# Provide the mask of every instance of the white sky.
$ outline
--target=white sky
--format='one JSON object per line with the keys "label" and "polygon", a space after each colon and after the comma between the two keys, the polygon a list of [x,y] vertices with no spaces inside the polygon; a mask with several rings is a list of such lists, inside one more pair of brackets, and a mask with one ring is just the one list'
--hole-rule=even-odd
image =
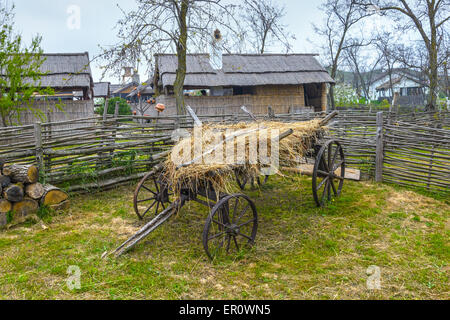
{"label": "white sky", "polygon": [[[28,42],[33,35],[40,34],[43,38],[42,45],[44,52],[50,53],[71,52],[89,52],[91,58],[100,52],[98,45],[107,45],[115,43],[116,30],[114,30],[115,23],[122,15],[117,4],[127,11],[135,6],[134,0],[14,0],[16,7],[16,28]],[[321,4],[321,0],[277,0],[286,5],[287,16],[285,22],[289,27],[290,31],[295,34],[297,39],[293,45],[293,51],[297,53],[311,52],[318,53],[320,49],[311,44],[308,40],[317,41],[311,25],[314,22],[319,22],[323,20],[323,15],[317,7]],[[67,22],[69,17],[68,8],[74,4],[81,9],[81,23],[79,29],[69,29]],[[93,71],[94,81],[100,81],[101,72],[96,62],[91,65]],[[117,83],[118,79],[110,78],[105,80]],[[145,78],[146,74],[140,77]]]}

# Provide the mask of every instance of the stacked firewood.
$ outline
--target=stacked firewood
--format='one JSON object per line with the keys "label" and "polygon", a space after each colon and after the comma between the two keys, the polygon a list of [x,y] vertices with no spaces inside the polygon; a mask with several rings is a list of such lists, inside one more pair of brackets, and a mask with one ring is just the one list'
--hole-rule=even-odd
{"label": "stacked firewood", "polygon": [[38,182],[39,176],[39,171],[37,167],[33,165],[3,164],[0,159],[0,225],[6,225],[6,215],[11,212],[14,216],[25,217],[29,215],[34,214],[39,210],[40,206],[45,206],[57,211],[68,209],[70,204],[68,194],[62,190],[51,185],[44,185]]}

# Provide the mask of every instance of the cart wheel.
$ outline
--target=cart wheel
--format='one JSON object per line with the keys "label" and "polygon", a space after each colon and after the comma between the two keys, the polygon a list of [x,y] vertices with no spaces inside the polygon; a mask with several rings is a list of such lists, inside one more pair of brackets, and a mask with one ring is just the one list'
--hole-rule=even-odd
{"label": "cart wheel", "polygon": [[225,196],[215,205],[207,219],[203,233],[203,243],[206,253],[210,259],[214,259],[223,252],[227,253],[234,252],[239,252],[244,246],[253,245],[256,237],[258,222],[257,212],[254,204],[247,196],[240,194]]}
{"label": "cart wheel", "polygon": [[341,145],[338,141],[331,140],[325,143],[317,154],[313,175],[312,183],[314,200],[319,207],[324,207],[327,201],[331,201],[333,197],[339,197],[343,188],[345,173],[345,158],[343,149]]}
{"label": "cart wheel", "polygon": [[152,171],[145,176],[140,182],[137,187],[134,194],[134,206],[135,212],[140,220],[142,220],[147,216],[154,218],[171,204],[171,198],[172,194],[170,189],[165,182],[163,182],[161,171]]}

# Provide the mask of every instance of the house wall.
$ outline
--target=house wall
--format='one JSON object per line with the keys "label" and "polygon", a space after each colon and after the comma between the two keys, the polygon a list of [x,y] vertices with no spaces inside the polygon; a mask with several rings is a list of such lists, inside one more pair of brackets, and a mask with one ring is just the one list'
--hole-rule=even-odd
{"label": "house wall", "polygon": [[[267,114],[268,106],[272,106],[275,113],[281,114],[289,113],[291,110],[296,111],[303,109],[307,109],[305,105],[304,85],[293,85],[291,86],[259,86],[253,88],[254,95],[219,96],[219,97],[208,96],[190,97],[185,97],[185,103],[190,106],[200,115],[216,115],[241,113],[240,108],[245,105],[249,110],[255,114]],[[156,99],[158,103],[163,103],[168,109],[163,113],[166,115],[172,115],[176,113],[175,102],[174,96],[170,96],[162,95]],[[320,93],[319,98],[319,107],[322,102],[322,96]]]}
{"label": "house wall", "polygon": [[[387,88],[384,92],[382,91],[378,91],[375,89],[389,81],[389,76],[386,76],[381,79],[375,82],[370,86],[370,90],[371,96],[373,100],[382,100],[391,94]],[[404,78],[399,82],[393,84],[393,89],[394,93],[400,93],[401,88],[411,88],[422,87],[426,96],[428,93],[428,88],[423,87],[423,85],[411,80],[412,79]],[[391,78],[394,80],[402,75],[398,73],[394,73]],[[413,97],[412,100],[416,100]],[[408,99],[404,99],[405,101]]]}

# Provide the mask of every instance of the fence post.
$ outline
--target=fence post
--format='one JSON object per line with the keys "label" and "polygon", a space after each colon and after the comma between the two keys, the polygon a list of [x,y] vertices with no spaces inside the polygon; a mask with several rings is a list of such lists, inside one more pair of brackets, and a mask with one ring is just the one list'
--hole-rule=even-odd
{"label": "fence post", "polygon": [[[119,127],[119,122],[118,118],[119,114],[119,102],[116,102],[115,106],[114,119],[113,129],[112,134],[111,141],[111,145],[114,146],[116,142],[117,131]],[[110,152],[110,158],[111,164],[113,163],[114,155],[114,150],[113,148]]]}
{"label": "fence post", "polygon": [[384,155],[383,122],[383,112],[378,112],[377,115],[377,124],[376,145],[376,170],[375,174],[376,182],[382,182],[383,180],[383,167]]}
{"label": "fence post", "polygon": [[106,121],[107,120],[108,106],[109,102],[108,99],[105,99],[105,103],[103,115],[103,121]]}
{"label": "fence post", "polygon": [[40,122],[38,122],[34,124],[34,133],[36,146],[35,153],[36,158],[36,162],[40,171],[44,173],[44,155],[42,139],[42,126]]}

